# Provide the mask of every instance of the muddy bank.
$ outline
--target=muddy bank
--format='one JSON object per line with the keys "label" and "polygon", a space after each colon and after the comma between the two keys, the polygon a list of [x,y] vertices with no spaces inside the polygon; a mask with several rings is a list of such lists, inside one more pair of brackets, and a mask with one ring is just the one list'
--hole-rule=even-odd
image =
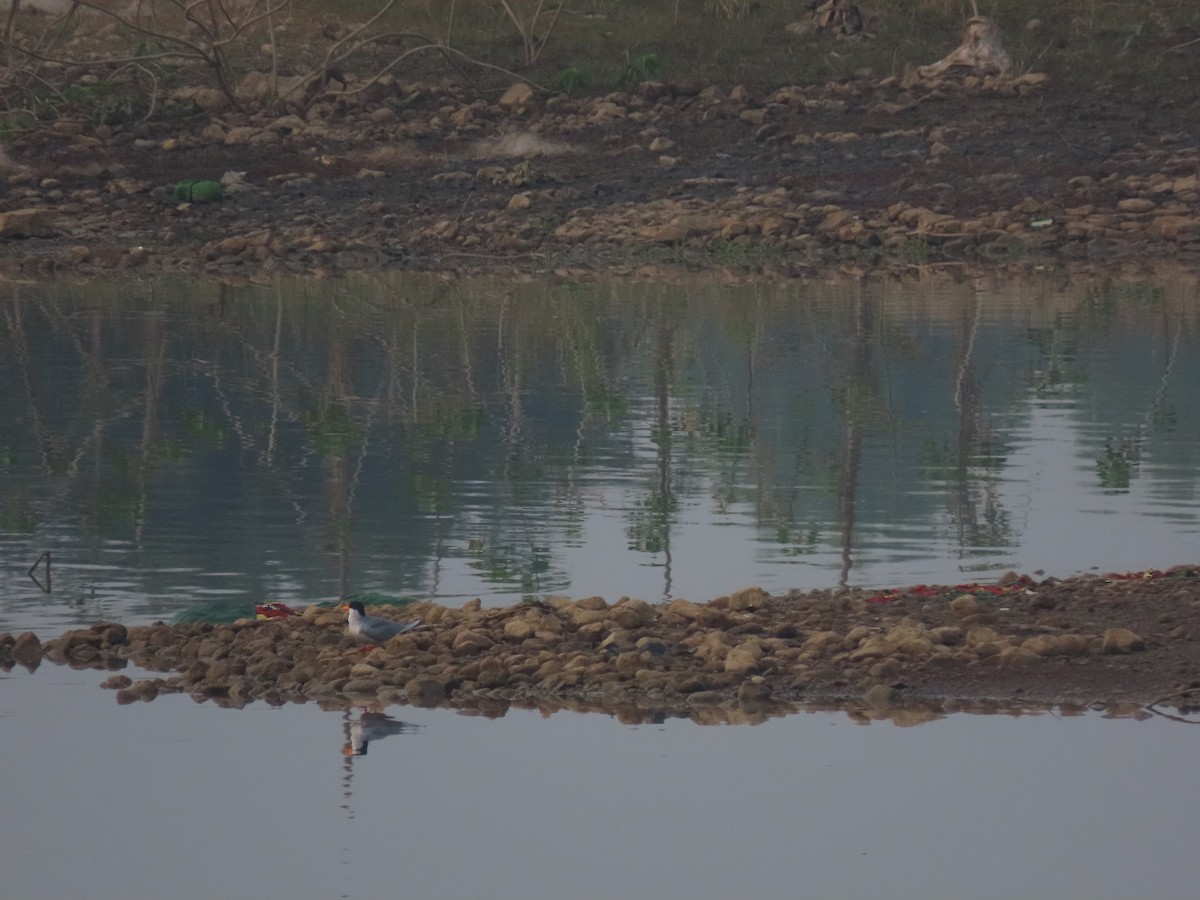
{"label": "muddy bank", "polygon": [[34,668],[44,660],[79,667],[120,670],[129,665],[168,676],[137,679],[118,673],[106,682],[121,703],[152,700],[160,694],[182,692],[223,705],[316,701],[335,706],[406,704],[453,707],[502,714],[509,706],[602,711],[636,722],[681,715],[701,721],[753,721],[825,704],[857,709],[864,716],[916,722],[962,708],[1019,709],[1048,705],[1130,711],[1155,702],[1183,713],[1200,704],[1200,566],[1129,576],[1037,580],[1012,576],[995,585],[912,588],[881,593],[852,590],[770,595],[754,587],[701,604],[682,599],[655,605],[634,599],[556,599],[498,609],[481,609],[478,600],[457,609],[419,602],[401,610],[403,617],[421,616],[426,628],[394,637],[382,647],[364,647],[347,633],[343,612],[312,605],[294,618],[129,627],[104,623],[42,642],[32,634],[0,636],[0,666]]}
{"label": "muddy bank", "polygon": [[[1104,262],[1168,257],[1200,262],[1200,149],[1193,129],[1200,106],[1190,84],[1167,96],[1126,98],[1071,92],[1036,72],[1013,77],[872,77],[762,91],[687,81],[642,83],[633,89],[590,98],[539,94],[524,84],[486,95],[452,84],[383,79],[359,91],[353,80],[300,115],[236,112],[210,88],[182,87],[170,96],[170,116],[115,126],[67,119],[46,123],[10,141],[0,175],[0,272],[11,278],[125,269],[260,274],[274,270],[319,271],[383,267],[553,270],[571,276],[669,261],[698,266],[758,266],[796,275],[833,264],[909,267],[944,261],[1025,262],[1052,259]],[[180,181],[223,182],[225,199],[193,198]],[[240,89],[249,102],[264,75],[251,72]]]}

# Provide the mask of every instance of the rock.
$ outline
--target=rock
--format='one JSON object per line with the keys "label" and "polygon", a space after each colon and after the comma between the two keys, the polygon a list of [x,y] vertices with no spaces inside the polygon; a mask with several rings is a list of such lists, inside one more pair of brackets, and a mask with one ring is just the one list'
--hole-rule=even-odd
{"label": "rock", "polygon": [[876,684],[867,690],[864,695],[864,700],[873,708],[880,711],[887,710],[893,707],[899,698],[899,693],[894,687],[884,684]]}
{"label": "rock", "polygon": [[531,192],[522,192],[512,196],[509,200],[506,206],[506,210],[511,211],[519,211],[529,209],[532,205],[533,201]]}
{"label": "rock", "polygon": [[200,109],[211,112],[225,108],[230,102],[224,93],[219,90],[210,88],[196,88],[192,93],[190,99]]}
{"label": "rock", "polygon": [[530,105],[534,98],[534,91],[528,83],[519,82],[512,85],[507,89],[498,102],[501,107],[507,110],[517,110],[522,109]]}
{"label": "rock", "polygon": [[935,643],[925,636],[915,636],[892,642],[896,653],[910,659],[918,660],[926,658],[935,652]]}
{"label": "rock", "polygon": [[0,147],[0,173],[14,173],[22,175],[28,175],[33,172],[28,166],[13,160],[5,153],[2,147]]}
{"label": "rock", "polygon": [[145,679],[134,682],[127,690],[133,695],[133,698],[145,702],[150,702],[158,696],[159,690],[159,684],[157,679]]}
{"label": "rock", "polygon": [[227,657],[215,661],[208,666],[204,674],[204,680],[208,682],[220,682],[225,681],[233,677],[245,674],[246,664],[241,660]]}
{"label": "rock", "polygon": [[642,658],[640,653],[635,651],[630,650],[618,654],[613,661],[612,665],[618,673],[624,676],[629,676],[633,675],[642,668]]}
{"label": "rock", "polygon": [[744,648],[734,648],[726,654],[721,668],[725,673],[738,676],[743,676],[756,673],[759,669],[759,659],[753,654]]}
{"label": "rock", "polygon": [[963,644],[964,639],[962,630],[954,626],[942,626],[930,630],[930,638],[935,644],[942,645],[949,647],[959,646]]}
{"label": "rock", "polygon": [[141,193],[148,193],[154,185],[150,182],[134,178],[115,178],[103,187],[110,193],[127,194],[129,195]]}
{"label": "rock", "polygon": [[1145,650],[1144,641],[1136,634],[1129,629],[1121,628],[1111,628],[1105,630],[1102,637],[1102,652],[1108,654],[1127,653]]}
{"label": "rock", "polygon": [[300,132],[304,130],[308,127],[308,123],[297,115],[293,114],[288,114],[274,119],[267,127],[269,131],[280,133],[289,133]]}
{"label": "rock", "polygon": [[1118,209],[1123,212],[1137,214],[1145,213],[1153,210],[1158,207],[1153,201],[1143,198],[1127,198],[1119,201],[1117,205]]}
{"label": "rock", "polygon": [[246,145],[259,146],[276,143],[280,140],[278,134],[263,128],[248,126],[240,126],[229,129],[225,134],[224,141],[226,146],[241,146]]}
{"label": "rock", "polygon": [[752,609],[762,606],[768,595],[761,587],[749,587],[734,592],[729,597],[728,608],[732,610],[745,610]]}
{"label": "rock", "polygon": [[856,216],[852,212],[845,210],[836,210],[828,213],[816,227],[817,233],[826,234],[835,232],[839,229],[856,221]]}
{"label": "rock", "polygon": [[133,683],[131,678],[123,674],[117,674],[111,676],[99,685],[105,689],[110,689],[114,690],[127,688]]}
{"label": "rock", "polygon": [[977,657],[981,659],[986,659],[997,656],[1003,652],[1007,645],[997,641],[982,641],[975,644],[968,644],[974,652]]}
{"label": "rock", "polygon": [[1035,662],[1039,659],[1039,655],[1027,649],[1023,646],[1017,647],[1009,646],[1001,649],[995,656],[995,663],[1001,666],[1014,667],[1025,666]]}
{"label": "rock", "polygon": [[509,672],[496,658],[488,658],[481,662],[477,678],[478,683],[485,688],[493,688],[500,687],[508,683],[510,676]]}
{"label": "rock", "polygon": [[602,100],[596,104],[588,118],[589,121],[596,124],[603,124],[612,122],[616,120],[623,119],[627,116],[627,110],[623,107],[609,100]]}
{"label": "rock", "polygon": [[765,654],[762,644],[757,638],[750,638],[729,650],[725,657],[724,664],[724,671],[729,674],[740,675],[752,674],[758,671],[760,663]]}
{"label": "rock", "polygon": [[1022,649],[1037,656],[1046,657],[1060,655],[1078,655],[1085,654],[1088,650],[1088,639],[1078,635],[1036,635],[1025,640],[1020,645]]}
{"label": "rock", "polygon": [[485,634],[479,631],[464,629],[455,636],[451,647],[453,654],[457,657],[467,656],[476,654],[493,646],[494,642]]}
{"label": "rock", "polygon": [[1023,641],[1020,646],[1024,651],[1040,656],[1054,656],[1057,652],[1057,641],[1056,636],[1050,635],[1036,635]]}
{"label": "rock", "polygon": [[594,228],[570,223],[566,223],[557,227],[554,232],[554,238],[568,244],[579,244],[596,236],[597,232]]}
{"label": "rock", "polygon": [[698,604],[683,598],[676,598],[666,608],[666,613],[690,621],[707,628],[715,628],[722,627],[728,621],[728,617],[724,611],[708,605]]}
{"label": "rock", "polygon": [[515,619],[506,622],[503,630],[503,634],[506,639],[519,642],[531,637],[535,633],[536,629],[534,624],[528,621],[520,619]]}
{"label": "rock", "polygon": [[24,238],[37,237],[41,238],[52,237],[55,233],[53,211],[47,208],[31,207],[0,213],[0,238],[8,238],[19,237]]}
{"label": "rock", "polygon": [[1174,241],[1193,240],[1200,238],[1200,218],[1194,216],[1178,215],[1158,215],[1150,221],[1146,230],[1153,236],[1161,239]]}
{"label": "rock", "polygon": [[665,655],[668,651],[668,645],[663,639],[656,637],[646,636],[637,640],[635,647],[640,651],[646,652],[656,656],[660,656]]}
{"label": "rock", "polygon": [[381,684],[380,680],[376,678],[352,678],[344,683],[341,689],[341,692],[348,695],[356,695],[360,696],[376,694]]}
{"label": "rock", "polygon": [[770,688],[762,678],[757,676],[742,683],[738,688],[737,699],[739,706],[752,708],[765,706],[770,703],[772,696]]}
{"label": "rock", "polygon": [[577,626],[582,627],[596,624],[605,621],[605,614],[597,610],[576,607],[569,612],[572,620]]}
{"label": "rock", "polygon": [[1177,179],[1170,184],[1171,191],[1176,194],[1183,194],[1187,193],[1200,192],[1200,176],[1194,175],[1190,175]]}
{"label": "rock", "polygon": [[835,631],[822,631],[811,634],[804,642],[801,648],[803,652],[818,656],[823,655],[829,648],[840,646],[843,642],[844,636]]}
{"label": "rock", "polygon": [[890,656],[894,652],[895,648],[884,636],[876,635],[868,638],[856,649],[851,652],[849,658],[850,662],[860,662],[871,659]]}
{"label": "rock", "polygon": [[10,651],[13,660],[31,671],[39,666],[44,654],[44,649],[40,640],[33,632],[24,632],[17,637]]}
{"label": "rock", "polygon": [[970,616],[981,614],[985,611],[983,606],[979,603],[975,596],[971,594],[961,594],[949,603],[950,612],[957,618],[964,619]]}
{"label": "rock", "polygon": [[256,102],[261,102],[266,100],[271,96],[272,86],[270,75],[265,72],[252,70],[247,72],[236,86],[234,92],[240,100]]}
{"label": "rock", "polygon": [[974,626],[969,629],[966,635],[966,645],[969,647],[977,647],[983,644],[999,642],[1003,640],[999,634],[992,628],[984,626]]}
{"label": "rock", "polygon": [[652,622],[655,616],[654,608],[644,601],[636,599],[625,599],[612,607],[608,614],[609,618],[624,628],[633,629],[640,628]]}
{"label": "rock", "polygon": [[680,243],[687,239],[690,233],[688,228],[684,223],[676,222],[649,228],[643,231],[644,236],[657,243],[672,244]]}

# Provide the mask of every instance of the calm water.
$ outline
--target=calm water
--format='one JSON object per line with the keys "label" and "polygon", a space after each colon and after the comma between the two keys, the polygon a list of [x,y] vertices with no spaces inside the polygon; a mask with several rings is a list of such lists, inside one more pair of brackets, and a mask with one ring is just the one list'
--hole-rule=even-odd
{"label": "calm water", "polygon": [[632,728],[600,715],[514,713],[493,721],[430,710],[393,709],[412,730],[371,742],[366,756],[342,758],[344,714],[306,706],[223,710],[176,695],[124,708],[94,686],[100,676],[54,668],[0,679],[0,753],[6,764],[0,845],[5,897],[50,898],[383,898],[530,900],[652,898],[691,900],[822,898],[1054,900],[1179,900],[1195,896],[1195,837],[1200,820],[1195,787],[1196,729],[1163,720],[957,715],[913,728],[856,725],[840,714],[797,715],[756,726],[701,727],[682,720]]}
{"label": "calm water", "polygon": [[[369,591],[502,605],[530,595],[708,599],[752,583],[775,589],[984,580],[1012,569],[1060,575],[1195,561],[1200,520],[1200,306],[1194,282],[1026,280],[1005,285],[937,280],[913,284],[820,282],[760,285],[609,283],[581,285],[398,277],[237,287],[179,282],[6,288],[0,341],[0,630],[64,626],[102,616],[143,621],[216,599],[298,601]],[[25,574],[45,550],[53,554],[49,595]]]}
{"label": "calm water", "polygon": [[[142,623],[224,599],[245,610],[263,597],[299,602],[365,590],[504,605],[534,594],[709,598],[752,583],[775,589],[984,580],[1010,569],[1058,575],[1200,560],[1200,302],[1194,278],[1167,276],[1084,280],[740,283],[564,283],[388,277],[225,286],[192,281],[0,287],[0,631],[51,633],[106,617]],[[605,717],[513,711],[498,720],[398,707],[363,757],[341,755],[363,713],[305,706],[224,710],[176,696],[119,708],[96,674],[48,666],[0,675],[0,758],[6,762],[0,855],[4,896],[373,898],[756,897],[1177,898],[1194,895],[1196,729],[1164,720],[956,715],[909,729],[816,712],[752,726],[702,727],[684,720],[632,727]]]}

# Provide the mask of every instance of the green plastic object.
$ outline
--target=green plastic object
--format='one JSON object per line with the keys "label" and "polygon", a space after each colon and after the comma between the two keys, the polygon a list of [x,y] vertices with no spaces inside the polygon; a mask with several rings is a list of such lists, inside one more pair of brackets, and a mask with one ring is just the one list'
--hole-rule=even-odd
{"label": "green plastic object", "polygon": [[173,191],[173,200],[177,203],[193,202],[191,203],[214,202],[222,200],[224,196],[224,190],[220,184],[211,180],[205,180],[195,181],[186,180],[178,182]]}

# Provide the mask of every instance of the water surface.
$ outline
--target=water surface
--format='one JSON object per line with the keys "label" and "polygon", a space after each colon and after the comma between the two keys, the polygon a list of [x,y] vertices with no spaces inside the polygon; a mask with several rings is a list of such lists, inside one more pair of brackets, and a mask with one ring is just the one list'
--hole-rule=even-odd
{"label": "water surface", "polygon": [[[304,602],[364,590],[501,604],[540,594],[707,598],[753,583],[776,589],[984,580],[1009,569],[1062,575],[1196,560],[1200,363],[1196,283],[1187,277],[859,282],[833,278],[801,283],[562,283],[397,276],[222,285],[187,280],[3,287],[0,307],[0,630],[51,632],[108,618],[141,623],[226,600],[245,612],[256,599]],[[255,704],[235,712],[176,695],[122,708],[98,685],[104,673],[45,666],[0,674],[0,758],[6,763],[0,861],[5,896],[349,898],[771,897],[1176,898],[1193,895],[1195,728],[1155,717],[951,715],[910,729],[823,711],[750,725],[706,727],[682,719],[635,727],[604,716],[514,711],[497,720],[395,706],[359,757],[363,711]]]}
{"label": "water surface", "polygon": [[[999,283],[933,278],[905,283],[836,280],[758,284],[608,282],[580,284],[391,275],[236,286],[182,281],[6,287],[0,341],[0,630],[107,618],[146,620],[210,601],[307,600],[368,591],[501,605],[535,595],[708,599],[753,583],[774,590],[987,580],[1011,569],[1059,575],[1176,564],[1196,558],[1200,461],[1200,309],[1190,279],[1069,281],[1049,276]],[[25,573],[50,550],[52,591],[46,595]]]}
{"label": "water surface", "polygon": [[1176,900],[1194,895],[1194,839],[1200,819],[1193,783],[1196,729],[1163,720],[956,715],[910,729],[878,722],[864,727],[834,713],[791,716],[756,726],[701,727],[680,719],[632,728],[600,715],[513,713],[492,721],[442,710],[392,709],[412,729],[371,743],[365,757],[342,757],[344,714],[305,706],[224,710],[177,695],[122,708],[96,687],[99,674],[54,669],[0,678],[0,755],[6,761],[5,814],[0,820],[0,853],[6,896],[29,898],[97,897],[423,898],[489,897],[498,900],[635,897],[700,900],[729,898],[990,898],[1042,900]]}

